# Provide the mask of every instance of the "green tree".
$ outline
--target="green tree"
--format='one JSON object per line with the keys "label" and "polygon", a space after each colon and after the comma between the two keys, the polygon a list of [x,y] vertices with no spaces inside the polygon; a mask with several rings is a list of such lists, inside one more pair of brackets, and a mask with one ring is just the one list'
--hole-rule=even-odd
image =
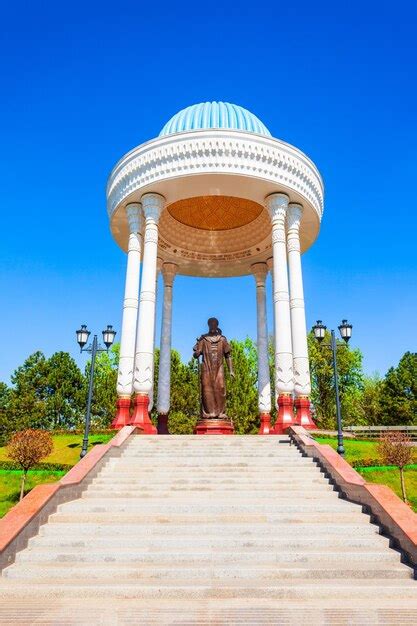
{"label": "green tree", "polygon": [[417,353],[406,352],[400,360],[397,367],[389,369],[382,384],[381,403],[381,410],[384,423],[390,425],[413,424],[417,424]]}
{"label": "green tree", "polygon": [[364,376],[363,387],[361,400],[362,404],[362,410],[364,418],[366,424],[371,425],[379,425],[383,423],[383,418],[381,404],[383,382],[377,374],[372,375],[374,376]]}
{"label": "green tree", "polygon": [[[93,427],[100,428],[105,428],[109,427],[115,415],[117,396],[116,388],[119,357],[120,348],[120,344],[114,344],[108,352],[101,352],[97,354],[95,366],[92,409],[91,414],[91,422]],[[84,399],[84,403],[83,416],[85,410],[91,361],[88,361],[85,368]]]}
{"label": "green tree", "polygon": [[82,373],[72,357],[67,352],[55,352],[47,361],[46,366],[47,367],[45,397],[46,401],[45,410],[45,423],[44,427],[65,429],[75,428],[81,421],[83,412],[85,379]]}
{"label": "green tree", "polygon": [[7,409],[7,417],[12,431],[21,430],[25,428],[44,428],[46,421],[46,410],[48,369],[47,360],[41,351],[37,351],[28,357],[23,364],[16,369],[11,378],[13,386],[9,398]]}
{"label": "green tree", "polygon": [[235,377],[232,379],[226,370],[227,396],[227,415],[232,418],[236,434],[244,434],[257,433],[259,426],[257,383],[257,354],[255,344],[249,337],[242,341],[233,340],[230,342],[232,351],[232,355]]}
{"label": "green tree", "polygon": [[7,440],[12,429],[11,428],[8,416],[8,407],[10,399],[11,390],[5,382],[0,382],[0,445],[4,445]]}
{"label": "green tree", "polygon": [[[336,413],[334,383],[332,359],[332,351],[327,347],[330,343],[330,333],[326,332],[325,340],[320,344],[314,337],[312,331],[308,338],[309,354],[312,388],[311,396],[316,412],[316,419],[319,426],[323,428],[335,428],[336,422]],[[341,340],[337,340],[337,363],[339,378],[339,388],[343,411],[342,415],[345,425],[352,424],[361,416],[359,392],[363,389],[362,354],[359,349],[352,349]]]}
{"label": "green tree", "polygon": [[[171,434],[192,434],[194,430],[199,414],[199,396],[198,365],[196,360],[194,359],[185,364],[181,360],[180,354],[175,350],[171,350],[171,389],[169,423],[169,429]],[[156,423],[157,417],[157,397],[160,351],[156,348],[155,353],[154,394],[154,403],[152,413],[153,422]]]}

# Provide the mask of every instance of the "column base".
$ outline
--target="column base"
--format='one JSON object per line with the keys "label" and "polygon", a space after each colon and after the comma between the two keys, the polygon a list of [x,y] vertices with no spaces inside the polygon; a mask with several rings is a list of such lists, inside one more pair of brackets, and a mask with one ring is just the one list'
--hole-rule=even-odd
{"label": "column base", "polygon": [[280,394],[278,400],[278,412],[277,419],[274,426],[273,430],[273,434],[284,434],[287,429],[295,423],[294,419],[293,406],[293,399],[291,394]]}
{"label": "column base", "polygon": [[130,397],[128,398],[123,398],[121,397],[117,399],[116,406],[116,414],[111,424],[111,429],[120,429],[129,424],[131,419],[130,414],[130,409],[131,401]]}
{"label": "column base", "polygon": [[317,427],[313,420],[311,415],[310,404],[310,399],[304,395],[300,397],[296,398],[294,405],[297,411],[296,418],[296,424],[302,426],[306,429],[311,429],[309,430],[317,429]]}
{"label": "column base", "polygon": [[158,415],[157,426],[157,433],[161,435],[169,435],[168,422],[168,414],[160,414]]}
{"label": "column base", "polygon": [[147,394],[139,394],[135,396],[134,405],[134,410],[130,424],[136,426],[141,432],[141,434],[157,434],[157,429],[153,425],[150,419],[148,410],[149,402],[149,398]]}
{"label": "column base", "polygon": [[268,435],[272,433],[271,421],[271,417],[270,413],[260,413],[260,428],[258,432],[259,435]]}
{"label": "column base", "polygon": [[195,431],[195,435],[234,435],[234,430],[233,425],[230,419],[223,419],[214,418],[210,419],[199,419],[196,426]]}

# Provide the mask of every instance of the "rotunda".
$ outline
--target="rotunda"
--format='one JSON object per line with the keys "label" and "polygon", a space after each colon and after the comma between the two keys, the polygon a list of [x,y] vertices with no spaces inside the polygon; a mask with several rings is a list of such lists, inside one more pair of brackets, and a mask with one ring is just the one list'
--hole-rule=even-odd
{"label": "rotunda", "polygon": [[[270,433],[271,390],[268,365],[265,281],[268,271],[272,271],[275,326],[275,384],[278,415],[274,432],[281,433],[295,421],[307,427],[314,427],[310,413],[310,382],[301,262],[301,254],[313,244],[318,234],[323,208],[323,183],[315,164],[297,148],[273,137],[265,125],[251,112],[232,103],[207,102],[188,107],[173,116],[162,129],[159,136],[133,149],[118,162],[110,174],[107,187],[107,202],[111,231],[116,241],[128,254],[117,389],[118,407],[113,426],[118,429],[128,423],[136,424],[144,433],[156,432],[149,419],[149,407],[153,394],[156,281],[160,270],[164,280],[163,308],[158,396],[159,432],[166,432],[166,422],[169,411],[172,292],[175,275],[221,277],[254,274],[257,300],[258,392],[262,434]],[[131,394],[135,394],[133,416],[130,415]]]}

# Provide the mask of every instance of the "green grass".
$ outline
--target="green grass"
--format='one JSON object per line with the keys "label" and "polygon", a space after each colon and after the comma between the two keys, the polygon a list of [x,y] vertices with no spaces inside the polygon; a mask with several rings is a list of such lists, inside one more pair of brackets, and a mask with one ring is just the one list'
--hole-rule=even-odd
{"label": "green grass", "polygon": [[[74,465],[79,459],[82,444],[83,434],[60,434],[58,435],[53,435],[53,445],[54,445],[52,453],[41,462],[49,463],[59,463],[69,465]],[[89,437],[89,449],[95,445],[107,443],[114,435],[112,434],[94,434]],[[11,460],[6,456],[6,447],[0,447],[0,461],[6,461]]]}
{"label": "green grass", "polygon": [[[366,481],[379,484],[383,484],[389,487],[401,498],[401,491],[399,473],[398,468],[384,466],[376,467],[357,467],[357,463],[362,460],[373,459],[378,459],[379,455],[377,449],[378,441],[344,439],[345,460],[350,463],[356,462],[356,470],[364,477]],[[411,464],[405,470],[405,480],[408,500],[414,511],[417,511],[417,465]],[[337,439],[328,437],[316,437],[315,439],[320,443],[329,445],[335,449],[337,448]],[[414,461],[417,462],[417,450],[414,453]]]}
{"label": "green grass", "polygon": [[[80,434],[61,434],[57,435],[53,435],[53,443],[54,447],[52,453],[42,461],[48,463],[58,463],[73,466],[78,462],[81,449],[83,436]],[[4,516],[11,507],[19,501],[21,472],[17,470],[0,469],[0,517]],[[65,473],[64,471],[38,470],[35,469],[28,472],[28,476],[26,482],[25,494],[38,484],[49,483],[59,480]],[[89,450],[95,445],[107,443],[114,435],[112,434],[92,434],[89,439]],[[5,447],[0,447],[0,461],[11,461],[7,456]]]}
{"label": "green grass", "polygon": [[[377,449],[377,442],[368,440],[355,440],[344,438],[345,458],[349,463],[364,459],[377,459],[379,455]],[[337,439],[328,437],[314,437],[320,444],[327,444],[337,450]]]}
{"label": "green grass", "polygon": [[[357,470],[364,478],[367,482],[382,484],[389,486],[401,499],[401,491],[399,470],[395,468],[383,467],[378,468],[363,468]],[[405,468],[404,474],[407,496],[409,502],[415,512],[417,512],[417,468],[413,466]]]}
{"label": "green grass", "polygon": [[[21,478],[22,472],[17,470],[0,470],[0,517],[4,516],[12,506],[13,506],[19,501]],[[61,478],[66,473],[62,471],[44,471],[30,470],[28,474],[25,487],[25,494],[39,484],[55,482]]]}

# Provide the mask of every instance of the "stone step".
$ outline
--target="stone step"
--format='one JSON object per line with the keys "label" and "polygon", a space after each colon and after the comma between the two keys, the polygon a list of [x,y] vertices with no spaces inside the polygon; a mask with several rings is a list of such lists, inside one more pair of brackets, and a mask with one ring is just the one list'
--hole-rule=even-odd
{"label": "stone step", "polygon": [[152,564],[156,567],[167,567],[176,568],[179,564],[192,567],[201,567],[205,565],[217,567],[240,564],[244,567],[257,567],[261,565],[288,564],[294,564],[301,567],[323,567],[328,566],[333,567],[342,561],[344,569],[361,562],[370,566],[384,564],[388,567],[393,564],[400,564],[400,554],[392,550],[380,550],[375,551],[363,550],[357,551],[341,550],[335,551],[324,549],[313,552],[295,551],[288,551],[274,552],[273,550],[257,551],[254,559],[254,550],[246,551],[237,548],[231,552],[223,549],[216,552],[209,548],[205,550],[201,548],[196,549],[192,552],[174,551],[142,551],[127,547],[94,549],[87,546],[84,550],[80,548],[47,548],[31,547],[17,554],[16,563],[56,564],[91,563],[101,562],[109,565],[126,563],[143,564]]}
{"label": "stone step", "polygon": [[153,502],[162,504],[167,500],[184,503],[190,503],[190,495],[194,504],[210,501],[226,501],[233,502],[237,500],[241,503],[247,502],[257,504],[286,501],[293,502],[292,496],[306,500],[325,501],[337,499],[337,493],[325,487],[321,489],[313,488],[307,491],[303,489],[294,490],[290,493],[286,491],[278,491],[271,493],[271,489],[263,491],[255,491],[251,492],[236,489],[230,490],[175,488],[142,492],[135,488],[112,490],[95,485],[89,487],[82,495],[82,499],[103,499],[104,495],[108,499],[128,499],[139,502]]}
{"label": "stone step", "polygon": [[330,494],[330,498],[326,500],[322,498],[309,501],[294,502],[294,498],[288,497],[274,501],[270,500],[265,503],[247,502],[232,502],[227,497],[222,500],[218,497],[212,502],[204,501],[200,502],[193,499],[188,499],[184,502],[169,502],[145,499],[99,498],[91,499],[82,497],[82,498],[59,505],[57,511],[66,514],[71,512],[94,513],[142,513],[169,515],[187,514],[227,515],[244,515],[249,514],[253,516],[273,514],[289,515],[295,513],[308,515],[312,513],[339,514],[343,513],[350,514],[362,515],[360,506],[338,498]]}
{"label": "stone step", "polygon": [[227,537],[206,535],[200,536],[156,536],[150,535],[133,537],[130,533],[103,536],[71,534],[67,536],[55,535],[37,535],[29,540],[29,548],[49,548],[100,549],[105,548],[111,549],[148,550],[157,553],[168,551],[179,551],[186,553],[209,549],[212,551],[235,550],[254,552],[277,550],[281,552],[290,552],[296,550],[301,550],[307,554],[325,551],[340,553],[341,550],[358,551],[379,549],[384,553],[389,544],[389,540],[381,535],[365,533],[361,536],[339,536],[311,533],[306,532],[306,536],[293,538],[285,536],[278,537],[274,535],[265,537],[249,536],[231,536]]}
{"label": "stone step", "polygon": [[259,459],[256,461],[243,461],[235,462],[222,458],[218,458],[209,460],[202,458],[191,459],[186,457],[180,459],[174,458],[168,463],[163,463],[152,457],[147,458],[141,457],[124,458],[120,457],[114,465],[110,466],[112,470],[117,470],[133,468],[143,469],[150,468],[153,470],[157,467],[166,470],[168,466],[171,471],[175,471],[176,468],[180,469],[185,468],[199,468],[203,465],[205,470],[210,471],[211,469],[234,470],[244,470],[246,469],[270,471],[279,470],[294,471],[298,468],[311,469],[315,468],[316,466],[311,459],[281,459],[273,459],[269,460],[263,459]]}
{"label": "stone step", "polygon": [[[290,528],[287,519],[273,518],[271,524],[263,517],[247,517],[245,520],[238,516],[221,516],[208,520],[205,515],[196,520],[184,516],[177,519],[168,519],[163,516],[138,518],[138,516],[123,516],[123,524],[119,514],[114,516],[93,514],[64,515],[55,513],[49,517],[49,524],[40,527],[40,534],[60,534],[64,532],[68,536],[72,533],[79,535],[87,534],[93,536],[112,536],[116,533],[124,534],[128,532],[130,536],[160,535],[194,535],[218,533],[222,536],[272,536],[279,534],[288,538],[309,535],[312,541],[320,534],[337,536],[347,533],[354,533],[362,537],[365,532],[372,534],[379,534],[378,527],[356,516],[350,517],[343,515],[340,520],[335,516],[317,516],[308,515],[309,523],[303,518],[288,518],[298,521]],[[144,524],[138,528],[138,522]],[[336,522],[331,524],[332,519]]]}
{"label": "stone step", "polygon": [[327,481],[321,481],[307,485],[300,483],[285,485],[278,487],[260,482],[258,485],[233,483],[213,483],[207,484],[202,481],[199,483],[175,482],[168,480],[164,483],[152,484],[145,484],[138,482],[122,481],[112,481],[94,480],[88,487],[88,492],[92,489],[102,491],[111,495],[125,491],[130,491],[136,494],[165,494],[175,492],[180,493],[184,491],[190,493],[190,497],[194,497],[198,492],[211,492],[222,495],[222,493],[229,494],[235,493],[244,494],[269,494],[272,498],[279,494],[298,494],[304,491],[319,493],[334,492],[334,487]]}
{"label": "stone step", "polygon": [[[43,579],[42,583],[32,583],[28,585],[17,584],[6,579],[0,591],[0,599],[23,599],[26,604],[31,599],[58,599],[69,598],[75,610],[73,599],[110,598],[156,600],[160,601],[171,599],[184,601],[232,599],[239,601],[241,622],[231,622],[235,624],[260,624],[252,613],[252,621],[246,621],[246,613],[242,610],[248,600],[299,601],[325,601],[327,607],[331,606],[331,599],[337,599],[338,607],[344,599],[349,604],[344,610],[341,622],[330,622],[328,612],[325,624],[351,625],[350,617],[353,603],[357,600],[365,601],[368,607],[375,597],[379,606],[382,601],[388,601],[388,606],[403,606],[402,602],[406,601],[409,609],[417,607],[416,588],[415,581],[402,579],[397,582],[387,579],[382,586],[380,579],[327,580],[325,585],[320,581],[308,580],[304,579],[296,584],[292,581],[288,584],[259,584],[241,585],[229,581],[223,585],[215,587],[210,583],[194,584],[167,584],[163,581],[147,583],[141,581],[140,585],[122,581],[112,581],[108,584],[97,584],[87,579],[78,577],[69,584],[58,584],[52,579]],[[381,622],[378,610],[377,621],[371,622],[372,626],[378,623],[389,625],[398,624],[390,613],[391,621]],[[267,624],[293,624],[286,615],[282,622],[268,621]],[[315,611],[309,624],[315,624]],[[413,623],[408,615],[407,625]],[[226,620],[225,622],[208,622],[211,623],[232,623]],[[194,623],[187,620],[179,624]],[[305,621],[296,623],[305,625]],[[259,603],[255,607],[258,612]],[[199,625],[205,621],[198,621]],[[70,623],[67,619],[66,626]]]}
{"label": "stone step", "polygon": [[118,580],[123,581],[134,580],[140,582],[164,581],[176,584],[182,580],[192,581],[194,585],[204,584],[209,576],[212,584],[220,585],[227,584],[232,580],[236,583],[243,584],[247,581],[254,581],[255,585],[266,584],[270,581],[284,581],[288,580],[299,581],[311,579],[315,580],[354,579],[412,579],[412,570],[403,564],[387,566],[386,562],[367,564],[350,562],[332,566],[327,562],[302,566],[302,564],[282,563],[269,566],[256,564],[249,568],[246,563],[244,569],[241,564],[224,566],[218,565],[199,567],[178,566],[174,563],[169,567],[142,564],[137,566],[120,562],[103,565],[99,568],[93,565],[78,562],[74,565],[67,563],[41,565],[43,564],[26,563],[21,567],[17,564],[12,565],[4,570],[3,574],[6,578],[38,581],[43,579],[69,581],[81,578],[107,583]]}

